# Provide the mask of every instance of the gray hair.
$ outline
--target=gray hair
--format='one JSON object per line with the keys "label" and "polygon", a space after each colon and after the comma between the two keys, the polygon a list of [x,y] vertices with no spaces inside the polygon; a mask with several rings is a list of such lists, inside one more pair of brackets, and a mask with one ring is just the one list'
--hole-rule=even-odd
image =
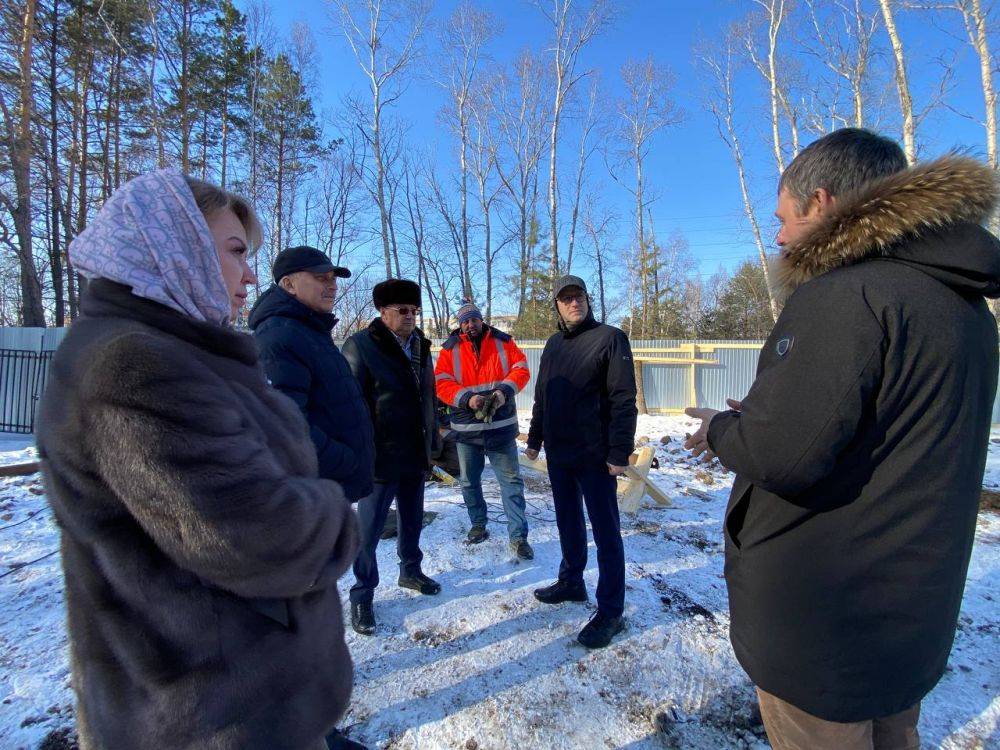
{"label": "gray hair", "polygon": [[866,129],[854,128],[841,128],[815,141],[797,155],[782,174],[779,184],[779,193],[783,188],[797,201],[799,212],[805,212],[811,197],[817,189],[824,188],[833,198],[858,189],[872,181],[907,169],[906,156],[897,142]]}

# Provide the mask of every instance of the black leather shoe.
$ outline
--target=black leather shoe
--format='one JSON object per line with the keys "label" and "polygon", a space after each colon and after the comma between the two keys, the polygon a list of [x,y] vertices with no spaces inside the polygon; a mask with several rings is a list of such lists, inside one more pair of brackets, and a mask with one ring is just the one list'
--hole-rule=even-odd
{"label": "black leather shoe", "polygon": [[584,627],[578,635],[577,640],[583,645],[591,649],[602,648],[608,646],[613,636],[622,631],[624,627],[624,618],[620,616],[616,617],[605,616],[599,610]]}
{"label": "black leather shoe", "polygon": [[441,585],[421,572],[414,575],[407,576],[399,575],[398,584],[401,587],[411,589],[425,595],[435,595],[439,593],[441,589]]}
{"label": "black leather shoe", "polygon": [[489,532],[484,526],[474,525],[467,534],[467,544],[478,544],[488,539],[489,537]]}
{"label": "black leather shoe", "polygon": [[557,582],[547,587],[537,589],[533,592],[536,599],[544,603],[551,604],[556,604],[569,601],[576,602],[587,602],[587,594],[585,586],[581,585],[571,585],[559,579]]}
{"label": "black leather shoe", "polygon": [[526,540],[519,540],[511,543],[511,549],[520,560],[530,560],[534,559],[534,553],[532,548]]}
{"label": "black leather shoe", "polygon": [[376,623],[373,611],[373,606],[371,602],[351,603],[351,620],[352,628],[358,633],[362,635],[370,635],[374,634],[376,627]]}

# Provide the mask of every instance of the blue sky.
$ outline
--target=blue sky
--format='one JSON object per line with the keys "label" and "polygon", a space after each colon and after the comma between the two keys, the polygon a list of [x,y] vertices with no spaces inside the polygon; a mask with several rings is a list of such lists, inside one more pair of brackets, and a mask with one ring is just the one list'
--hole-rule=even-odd
{"label": "blue sky", "polygon": [[[755,252],[743,212],[736,172],[728,149],[716,133],[714,120],[704,107],[704,85],[694,62],[693,47],[703,39],[719,39],[729,23],[746,15],[754,6],[749,0],[704,0],[700,2],[633,0],[620,3],[618,21],[587,49],[583,64],[599,71],[606,98],[618,94],[618,69],[628,59],[650,55],[676,73],[675,100],[687,115],[683,123],[664,133],[654,142],[647,168],[649,186],[659,196],[651,210],[657,236],[663,238],[676,231],[686,236],[699,273],[707,277],[721,265],[730,269]],[[946,103],[953,109],[982,119],[982,98],[977,61],[961,33],[957,15],[934,19],[925,13],[898,12],[897,25],[909,55],[911,85],[918,109],[924,105],[942,73],[936,58],[954,59],[956,69]],[[319,0],[270,4],[274,22],[283,38],[294,22],[305,22],[313,31],[319,52],[317,86],[313,93],[319,112],[333,113],[344,94],[363,91],[363,80],[347,44],[338,34],[327,4]],[[771,217],[776,173],[771,151],[763,81],[746,73],[741,79],[737,102],[755,203],[770,242],[775,225]],[[417,77],[395,113],[409,124],[409,140],[442,162],[453,158],[453,142],[438,120],[445,94],[432,80]],[[507,62],[526,46],[540,51],[545,48],[550,29],[539,11],[525,0],[497,0],[479,3],[503,20],[504,31],[489,51],[497,63]],[[922,121],[917,140],[922,155],[932,156],[955,147],[980,155],[985,153],[983,129],[979,123],[942,107]],[[620,214],[619,231],[623,247],[631,233],[629,195],[610,179],[600,156],[594,155],[588,174],[589,184]],[[898,137],[898,106],[891,80],[885,80],[883,93],[889,117],[878,128],[888,135]],[[566,179],[575,159],[576,139],[570,124],[561,155],[566,157]],[[427,39],[424,71],[432,68],[435,55],[442,54],[433,32]],[[437,0],[432,16],[441,22],[456,4],[453,0]],[[876,43],[886,47],[885,31],[878,29]],[[888,71],[888,57],[877,63]],[[329,136],[337,131],[325,124]]]}

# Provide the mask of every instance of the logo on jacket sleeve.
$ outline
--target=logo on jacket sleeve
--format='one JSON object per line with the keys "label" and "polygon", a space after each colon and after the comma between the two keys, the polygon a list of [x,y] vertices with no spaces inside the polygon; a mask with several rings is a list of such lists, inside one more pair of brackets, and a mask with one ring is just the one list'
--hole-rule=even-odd
{"label": "logo on jacket sleeve", "polygon": [[794,337],[786,337],[781,339],[776,343],[775,348],[776,352],[779,357],[784,357],[792,348],[794,341]]}

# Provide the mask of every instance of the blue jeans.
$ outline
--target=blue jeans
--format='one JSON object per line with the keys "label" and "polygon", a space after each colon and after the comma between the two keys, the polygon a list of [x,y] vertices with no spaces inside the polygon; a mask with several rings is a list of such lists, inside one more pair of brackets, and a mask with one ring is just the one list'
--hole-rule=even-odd
{"label": "blue jeans", "polygon": [[456,443],[461,470],[460,483],[472,525],[485,527],[487,522],[487,506],[483,496],[481,478],[487,456],[500,485],[503,505],[507,521],[510,541],[526,540],[528,529],[525,514],[524,484],[520,474],[516,444],[513,439],[504,447],[492,451],[483,446],[460,442]]}

